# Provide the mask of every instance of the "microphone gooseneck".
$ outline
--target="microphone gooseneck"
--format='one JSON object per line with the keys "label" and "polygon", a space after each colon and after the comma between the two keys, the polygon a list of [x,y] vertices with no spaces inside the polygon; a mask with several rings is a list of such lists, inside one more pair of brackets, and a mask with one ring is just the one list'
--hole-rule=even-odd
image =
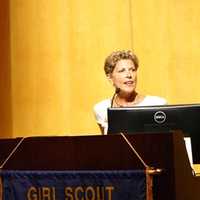
{"label": "microphone gooseneck", "polygon": [[113,106],[114,100],[116,95],[120,92],[120,88],[116,88],[115,91],[115,92],[112,97],[111,102],[111,109]]}

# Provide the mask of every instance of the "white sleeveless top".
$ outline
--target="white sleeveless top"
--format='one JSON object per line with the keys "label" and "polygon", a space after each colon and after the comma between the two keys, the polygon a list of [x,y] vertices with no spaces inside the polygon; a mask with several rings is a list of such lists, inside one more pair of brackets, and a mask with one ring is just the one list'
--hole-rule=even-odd
{"label": "white sleeveless top", "polygon": [[[108,125],[107,116],[107,110],[110,106],[111,108],[111,99],[106,99],[98,103],[94,106],[94,112],[97,123],[101,125],[104,129],[104,134],[107,134]],[[141,102],[135,105],[136,106],[146,106],[159,105],[163,105],[167,104],[167,103],[166,99],[156,96],[151,96],[147,95]]]}

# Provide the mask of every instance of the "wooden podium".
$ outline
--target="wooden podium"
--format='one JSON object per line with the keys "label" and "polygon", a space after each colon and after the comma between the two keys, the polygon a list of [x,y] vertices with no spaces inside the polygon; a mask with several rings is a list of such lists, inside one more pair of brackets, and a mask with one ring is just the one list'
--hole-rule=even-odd
{"label": "wooden podium", "polygon": [[[121,135],[107,135],[103,136],[84,136],[62,137],[29,137],[22,140],[22,138],[10,139],[0,139],[0,160],[2,168],[1,170],[126,170],[143,169],[144,167],[136,155],[133,153],[128,145]],[[200,200],[200,177],[195,176],[190,165],[185,146],[182,132],[164,132],[162,133],[139,133],[126,135],[126,137],[142,158],[148,165],[163,170],[159,175],[154,175],[153,188],[153,194],[154,200]],[[18,148],[14,148],[18,145]]]}

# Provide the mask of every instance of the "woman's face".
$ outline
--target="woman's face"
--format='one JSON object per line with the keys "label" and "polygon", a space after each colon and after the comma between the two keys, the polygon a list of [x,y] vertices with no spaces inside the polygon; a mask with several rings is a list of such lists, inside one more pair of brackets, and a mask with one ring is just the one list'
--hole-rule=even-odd
{"label": "woman's face", "polygon": [[135,92],[137,81],[137,71],[135,66],[132,60],[128,59],[123,59],[119,61],[118,61],[112,73],[109,77],[109,79],[112,83],[117,89],[120,89],[120,91],[128,94],[133,92],[134,90]]}

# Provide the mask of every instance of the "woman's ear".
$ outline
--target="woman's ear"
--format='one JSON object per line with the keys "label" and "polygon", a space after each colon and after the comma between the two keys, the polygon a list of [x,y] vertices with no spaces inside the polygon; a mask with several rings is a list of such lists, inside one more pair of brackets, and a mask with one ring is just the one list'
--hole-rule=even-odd
{"label": "woman's ear", "polygon": [[109,74],[107,76],[108,81],[113,85],[115,85],[113,83],[112,76],[113,75]]}

